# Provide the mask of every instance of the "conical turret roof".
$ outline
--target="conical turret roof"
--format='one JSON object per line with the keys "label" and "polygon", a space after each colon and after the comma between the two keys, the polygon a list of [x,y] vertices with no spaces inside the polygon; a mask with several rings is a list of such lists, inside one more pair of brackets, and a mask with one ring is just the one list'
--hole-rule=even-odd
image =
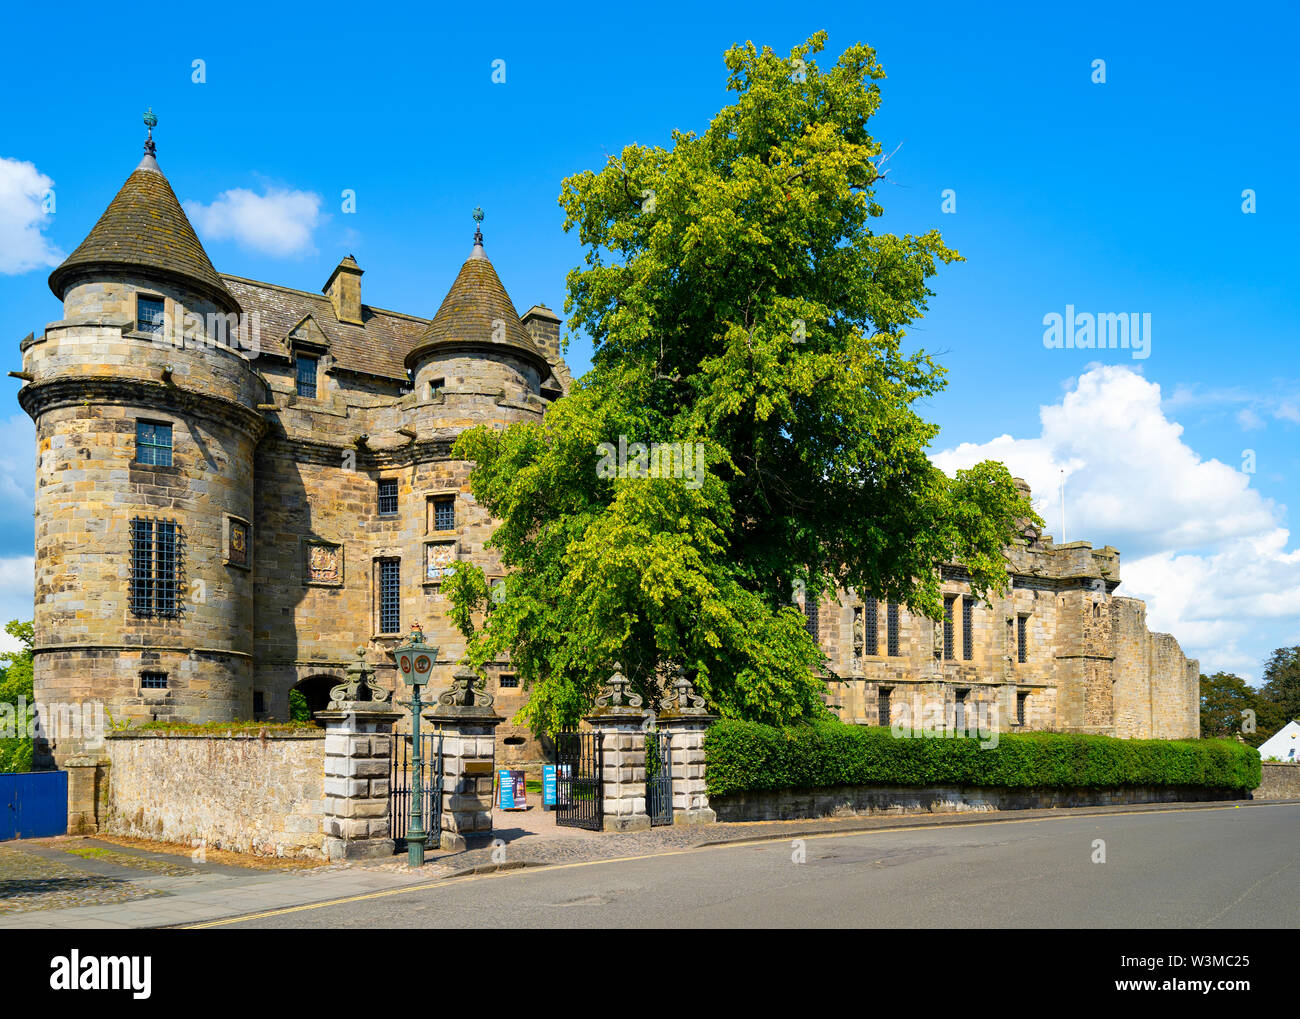
{"label": "conical turret roof", "polygon": [[481,234],[476,234],[474,246],[434,317],[406,358],[406,367],[411,368],[434,347],[504,347],[525,355],[539,367],[544,377],[549,370],[545,358],[537,348],[530,334],[521,322],[513,304],[483,248]]}
{"label": "conical turret roof", "polygon": [[227,311],[239,313],[239,305],[219,277],[153,154],[148,151],[83,242],[49,277],[49,286],[60,300],[73,281],[82,275],[117,270],[128,272],[147,270],[152,274],[195,288]]}

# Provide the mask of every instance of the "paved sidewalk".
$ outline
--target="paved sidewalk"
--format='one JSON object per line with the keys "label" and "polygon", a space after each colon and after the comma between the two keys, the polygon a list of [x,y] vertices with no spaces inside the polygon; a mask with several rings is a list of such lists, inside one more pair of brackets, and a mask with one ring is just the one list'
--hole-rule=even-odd
{"label": "paved sidewalk", "polygon": [[[272,871],[228,864],[189,864],[185,857],[124,849],[96,839],[39,840],[0,844],[0,929],[115,929],[180,926],[350,897],[393,891],[459,876],[507,868],[566,864],[680,852],[711,845],[822,836],[874,830],[1014,822],[1049,817],[1066,818],[1174,810],[1251,809],[1289,801],[1236,801],[1177,803],[1064,809],[871,816],[657,828],[635,833],[594,833],[555,827],[553,815],[536,808],[522,812],[495,812],[493,841],[484,839],[461,854],[430,853],[422,870],[410,872],[402,855],[389,860]],[[53,896],[44,900],[56,908],[41,908],[40,895]],[[92,896],[88,903],[74,898],[84,893]]]}

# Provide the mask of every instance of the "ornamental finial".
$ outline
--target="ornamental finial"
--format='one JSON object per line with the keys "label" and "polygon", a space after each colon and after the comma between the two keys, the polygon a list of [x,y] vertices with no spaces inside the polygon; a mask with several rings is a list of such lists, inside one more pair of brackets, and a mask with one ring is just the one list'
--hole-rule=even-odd
{"label": "ornamental finial", "polygon": [[483,242],[483,238],[481,230],[481,223],[484,217],[484,213],[481,207],[477,207],[473,210],[472,217],[476,223],[476,230],[474,238],[475,245],[482,246]]}
{"label": "ornamental finial", "polygon": [[144,147],[144,152],[151,157],[156,155],[155,143],[152,137],[152,130],[158,124],[158,119],[153,112],[151,107],[149,107],[143,117],[143,123],[148,127],[148,135]]}

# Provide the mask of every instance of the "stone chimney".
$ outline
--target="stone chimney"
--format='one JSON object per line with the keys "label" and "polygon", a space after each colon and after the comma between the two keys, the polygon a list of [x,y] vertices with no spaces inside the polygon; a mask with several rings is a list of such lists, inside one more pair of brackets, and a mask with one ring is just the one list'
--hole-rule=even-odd
{"label": "stone chimney", "polygon": [[363,271],[350,253],[334,270],[322,290],[330,299],[338,322],[359,325],[363,324],[360,291],[360,279]]}
{"label": "stone chimney", "polygon": [[560,317],[543,304],[538,304],[529,309],[520,319],[530,334],[537,348],[549,361],[559,358],[559,337]]}

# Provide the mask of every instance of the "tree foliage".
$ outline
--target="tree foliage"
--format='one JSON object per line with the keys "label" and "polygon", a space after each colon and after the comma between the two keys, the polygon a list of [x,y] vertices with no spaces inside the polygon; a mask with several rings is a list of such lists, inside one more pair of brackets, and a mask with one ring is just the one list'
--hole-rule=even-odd
{"label": "tree foliage", "polygon": [[[874,191],[887,169],[882,146],[868,132],[884,74],[870,47],[855,45],[824,70],[812,59],[826,41],[820,32],[783,58],[749,43],[727,51],[728,87],[735,97],[702,133],[674,131],[671,147],[629,145],[602,168],[565,179],[559,201],[586,250],[585,265],[569,273],[566,312],[594,341],[593,369],[539,422],[465,432],[454,454],[473,461],[472,493],[501,522],[491,541],[510,572],[506,598],[488,610],[483,584],[460,573],[445,587],[476,666],[507,651],[531,692],[525,714],[539,730],[578,718],[616,662],[642,692],[651,696],[667,670],[683,665],[713,708],[726,715],[779,724],[822,714],[822,655],[793,600],[796,589],[816,597],[839,586],[906,603],[919,614],[940,617],[939,563],[962,561],[978,595],[1004,588],[1004,547],[1033,513],[1002,464],[984,463],[949,480],[926,456],[938,427],[921,419],[916,405],[942,390],[945,372],[926,352],[904,350],[905,327],[924,314],[938,266],[961,259],[935,232],[899,236],[870,229],[882,212]],[[688,471],[658,471],[653,454],[637,456],[635,443],[682,442],[701,455]],[[609,447],[629,449],[623,471],[603,471]]]}
{"label": "tree foliage", "polygon": [[[20,641],[21,647],[16,651],[0,653],[0,661],[5,663],[0,669],[0,701],[13,706],[15,722],[25,724],[28,717],[26,713],[19,715],[17,711],[20,705],[27,709],[34,704],[33,663],[34,627],[32,622],[21,622],[16,620],[5,624],[5,632]],[[0,737],[0,773],[29,771],[32,765],[33,742],[24,735],[12,738]]]}
{"label": "tree foliage", "polygon": [[[1275,650],[1266,662],[1260,689],[1251,688],[1240,676],[1222,672],[1200,677],[1201,735],[1207,737],[1236,737],[1239,733],[1243,741],[1253,747],[1258,747],[1291,720],[1300,718],[1300,647],[1284,647]],[[1247,717],[1253,720],[1253,730],[1244,726]]]}
{"label": "tree foliage", "polygon": [[1281,728],[1287,721],[1300,719],[1300,646],[1277,648],[1265,664],[1260,694],[1263,700],[1276,706],[1278,717],[1275,728]]}

